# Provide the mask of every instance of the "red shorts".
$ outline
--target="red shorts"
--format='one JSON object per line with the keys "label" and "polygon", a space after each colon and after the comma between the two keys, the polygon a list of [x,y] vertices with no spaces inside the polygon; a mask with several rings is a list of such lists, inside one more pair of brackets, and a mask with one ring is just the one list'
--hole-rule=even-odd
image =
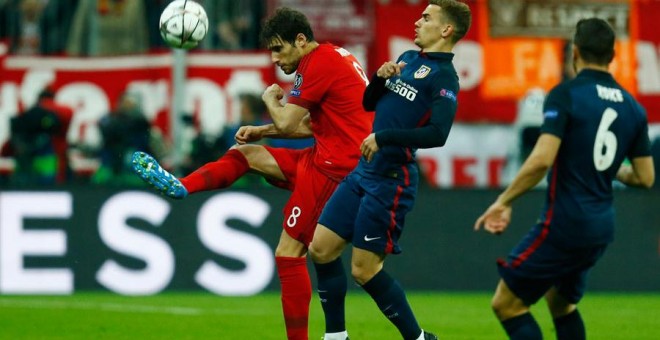
{"label": "red shorts", "polygon": [[318,219],[326,202],[335,190],[338,184],[337,180],[330,177],[320,172],[313,162],[313,148],[297,149],[275,148],[265,146],[268,151],[275,159],[287,180],[283,181],[268,180],[272,185],[293,191],[283,210],[284,219],[283,228],[290,236],[308,246],[312,240]]}

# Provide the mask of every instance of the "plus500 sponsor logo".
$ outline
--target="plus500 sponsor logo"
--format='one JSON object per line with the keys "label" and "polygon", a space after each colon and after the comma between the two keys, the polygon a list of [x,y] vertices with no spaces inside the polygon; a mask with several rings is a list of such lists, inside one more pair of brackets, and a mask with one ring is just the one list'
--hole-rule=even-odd
{"label": "plus500 sponsor logo", "polygon": [[393,92],[396,93],[410,101],[414,101],[416,97],[418,90],[413,87],[397,79],[395,83],[394,83],[389,80],[386,81],[386,87]]}
{"label": "plus500 sponsor logo", "polygon": [[[249,194],[230,192],[212,196],[200,205],[196,216],[184,216],[183,225],[168,223],[168,229],[159,231],[172,237],[159,237],[155,231],[162,226],[172,209],[170,201],[159,196],[139,191],[119,192],[102,201],[96,221],[90,221],[90,214],[74,211],[73,194],[66,192],[0,192],[0,294],[72,294],[75,285],[85,280],[83,272],[87,272],[87,280],[96,282],[86,286],[98,286],[123,295],[149,295],[159,293],[172,284],[179,263],[181,272],[194,277],[191,284],[220,295],[251,295],[262,291],[272,281],[274,270],[273,252],[268,244],[255,235],[230,227],[228,222],[232,220],[257,228],[261,227],[271,210],[270,205],[260,198]],[[220,258],[233,265],[224,267],[219,262]],[[33,259],[47,260],[47,265],[40,264]],[[176,277],[178,281],[187,280],[179,273]],[[84,207],[89,202],[80,202],[76,207]],[[195,232],[201,245],[194,241]],[[40,228],[33,228],[36,219]],[[195,263],[189,267],[183,263]],[[176,257],[174,249],[180,251]],[[89,206],[90,210],[100,207]]]}

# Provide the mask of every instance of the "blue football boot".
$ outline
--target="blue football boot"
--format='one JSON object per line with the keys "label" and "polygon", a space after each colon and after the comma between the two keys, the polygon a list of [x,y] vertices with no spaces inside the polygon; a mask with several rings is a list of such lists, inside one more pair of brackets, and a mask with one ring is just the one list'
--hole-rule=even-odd
{"label": "blue football boot", "polygon": [[161,167],[157,161],[150,155],[144,152],[138,151],[133,153],[131,164],[133,169],[138,175],[141,178],[163,194],[169,197],[177,199],[185,198],[188,194],[187,190],[177,178]]}

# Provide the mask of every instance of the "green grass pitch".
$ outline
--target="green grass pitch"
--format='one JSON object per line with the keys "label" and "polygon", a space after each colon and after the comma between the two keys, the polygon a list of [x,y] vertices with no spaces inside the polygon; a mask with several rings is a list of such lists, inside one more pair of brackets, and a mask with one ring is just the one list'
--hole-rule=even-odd
{"label": "green grass pitch", "polygon": [[[278,292],[271,292],[249,297],[221,297],[207,293],[166,293],[148,297],[134,297],[120,296],[109,293],[80,293],[70,296],[0,296],[0,339],[285,339]],[[445,339],[505,339],[505,334],[489,309],[490,293],[427,292],[411,292],[407,294],[423,328],[433,331]],[[591,293],[585,297],[580,306],[590,339],[660,339],[660,294]],[[347,297],[347,325],[352,339],[399,339],[397,331],[384,317],[365,293],[354,291]],[[320,339],[323,333],[323,317],[319,302],[315,297],[311,305],[310,339]],[[544,303],[540,303],[531,309],[543,329],[545,339],[554,339],[552,323]]]}

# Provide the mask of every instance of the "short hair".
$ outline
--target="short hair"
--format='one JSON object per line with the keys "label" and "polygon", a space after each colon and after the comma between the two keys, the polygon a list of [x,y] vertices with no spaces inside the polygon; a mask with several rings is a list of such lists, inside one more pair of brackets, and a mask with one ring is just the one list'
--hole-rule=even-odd
{"label": "short hair", "polygon": [[573,42],[576,46],[582,59],[588,63],[594,63],[600,65],[608,65],[614,59],[614,53],[615,33],[609,23],[602,19],[596,18],[580,19],[577,24]]}
{"label": "short hair", "polygon": [[263,26],[260,36],[260,40],[264,46],[268,46],[273,39],[277,39],[294,44],[297,36],[300,33],[304,34],[307,38],[308,41],[314,41],[314,35],[310,24],[307,18],[303,13],[287,7],[282,7],[277,9],[273,16],[266,20]]}
{"label": "short hair", "polygon": [[469,6],[465,3],[454,0],[429,0],[429,4],[436,5],[441,7],[446,19],[450,21],[454,26],[454,32],[451,40],[455,43],[465,36],[471,25],[472,18]]}

